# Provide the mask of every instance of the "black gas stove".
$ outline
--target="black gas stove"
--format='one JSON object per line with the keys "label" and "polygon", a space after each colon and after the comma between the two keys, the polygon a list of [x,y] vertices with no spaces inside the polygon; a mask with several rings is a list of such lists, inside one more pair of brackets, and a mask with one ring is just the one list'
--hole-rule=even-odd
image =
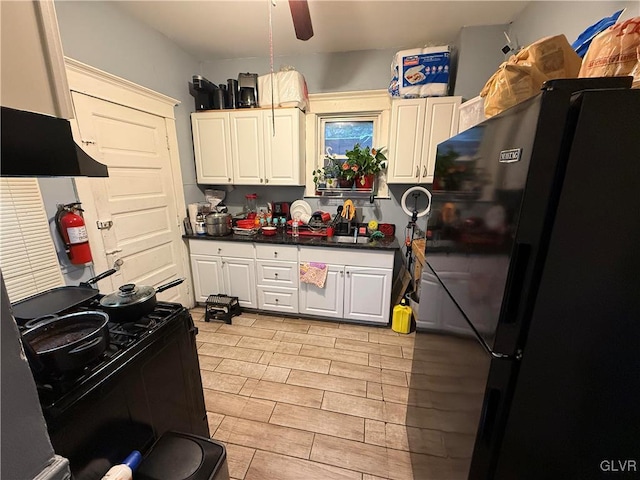
{"label": "black gas stove", "polygon": [[[176,303],[158,302],[153,312],[131,323],[109,323],[109,345],[100,357],[78,370],[64,373],[42,372],[34,375],[40,401],[53,447],[57,454],[68,457],[75,480],[100,479],[111,465],[118,463],[133,450],[146,451],[164,431],[173,430],[208,437],[209,433],[195,341],[197,330],[187,309]],[[99,296],[74,308],[73,311],[100,310]]]}

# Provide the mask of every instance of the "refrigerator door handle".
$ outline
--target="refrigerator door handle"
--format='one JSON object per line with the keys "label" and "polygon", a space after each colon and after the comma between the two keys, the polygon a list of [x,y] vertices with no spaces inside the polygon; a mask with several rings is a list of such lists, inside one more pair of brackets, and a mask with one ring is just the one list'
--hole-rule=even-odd
{"label": "refrigerator door handle", "polygon": [[513,360],[520,360],[522,357],[522,351],[518,350],[515,354],[506,354],[493,351],[476,328],[448,289],[428,262],[425,262],[441,286],[447,293],[457,309],[462,315],[464,319],[473,332],[475,338],[481,345],[484,350],[494,359]]}

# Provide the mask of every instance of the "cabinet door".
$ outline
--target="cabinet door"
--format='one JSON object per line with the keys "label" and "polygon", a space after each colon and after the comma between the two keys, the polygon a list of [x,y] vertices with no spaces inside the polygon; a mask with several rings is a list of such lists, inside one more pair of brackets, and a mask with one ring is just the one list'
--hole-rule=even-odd
{"label": "cabinet door", "polygon": [[459,107],[461,103],[461,97],[457,96],[455,97],[433,97],[427,99],[426,108],[426,120],[424,126],[424,130],[422,144],[422,153],[420,179],[419,183],[433,183],[436,158],[437,145],[441,142],[457,134],[459,115]]}
{"label": "cabinet door", "polygon": [[201,303],[205,303],[209,295],[214,294],[224,293],[221,271],[221,257],[202,255],[191,255],[191,263],[195,296],[195,301]]}
{"label": "cabinet door", "polygon": [[327,264],[328,272],[324,288],[320,288],[314,285],[305,283],[300,283],[299,292],[299,308],[301,314],[313,315],[336,318],[343,318],[344,278],[344,266],[334,265]]}
{"label": "cabinet door", "polygon": [[392,279],[392,269],[368,268],[345,266],[345,275],[344,316],[346,321],[355,320],[387,324],[389,320]]}
{"label": "cabinet door", "polygon": [[[274,119],[271,111],[263,111],[263,118],[265,149],[265,183],[276,185],[304,185],[303,177],[305,152],[304,131],[304,116],[300,110],[296,108],[274,110]],[[274,120],[275,122],[275,136],[274,133]]]}
{"label": "cabinet door", "polygon": [[425,117],[426,99],[412,99],[394,100],[392,104],[391,119],[391,130],[390,137],[388,179],[387,183],[418,183],[421,174],[420,167]]}
{"label": "cabinet door", "polygon": [[222,257],[222,269],[225,289],[224,293],[230,296],[236,296],[241,307],[257,308],[255,269],[255,260],[249,259]]}
{"label": "cabinet door", "polygon": [[263,112],[259,110],[230,111],[231,137],[233,156],[233,171],[234,183],[240,185],[247,185],[264,184],[264,149]]}
{"label": "cabinet door", "polygon": [[191,113],[197,183],[208,184],[231,184],[233,181],[231,143],[229,124],[229,114],[220,112]]}

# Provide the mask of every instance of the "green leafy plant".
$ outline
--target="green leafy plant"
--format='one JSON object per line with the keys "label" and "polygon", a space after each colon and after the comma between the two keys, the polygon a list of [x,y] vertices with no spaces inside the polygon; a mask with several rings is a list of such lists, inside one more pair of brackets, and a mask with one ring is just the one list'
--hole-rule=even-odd
{"label": "green leafy plant", "polygon": [[378,149],[374,148],[370,149],[369,147],[362,148],[359,143],[356,143],[352,150],[348,150],[344,153],[347,157],[347,163],[352,167],[351,170],[360,175],[376,175],[387,166],[386,161],[387,159],[384,153],[384,147]]}
{"label": "green leafy plant", "polygon": [[312,172],[314,182],[316,186],[320,183],[322,183],[327,179],[331,178],[338,179],[341,175],[341,169],[339,160],[336,157],[336,155],[331,155],[327,154],[324,159],[324,166],[317,169]]}

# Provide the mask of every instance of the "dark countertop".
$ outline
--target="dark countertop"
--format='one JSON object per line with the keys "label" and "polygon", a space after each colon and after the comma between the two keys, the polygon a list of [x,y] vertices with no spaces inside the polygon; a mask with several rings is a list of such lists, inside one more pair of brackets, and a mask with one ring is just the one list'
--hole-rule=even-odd
{"label": "dark countertop", "polygon": [[391,238],[386,238],[372,241],[366,244],[336,243],[327,241],[325,237],[313,236],[301,236],[296,239],[289,235],[278,234],[274,236],[265,236],[258,234],[250,236],[232,234],[226,236],[218,237],[203,235],[183,235],[184,239],[205,240],[243,242],[269,244],[294,245],[350,249],[367,250],[383,250],[388,251],[393,250],[397,250],[401,247],[395,237]]}

